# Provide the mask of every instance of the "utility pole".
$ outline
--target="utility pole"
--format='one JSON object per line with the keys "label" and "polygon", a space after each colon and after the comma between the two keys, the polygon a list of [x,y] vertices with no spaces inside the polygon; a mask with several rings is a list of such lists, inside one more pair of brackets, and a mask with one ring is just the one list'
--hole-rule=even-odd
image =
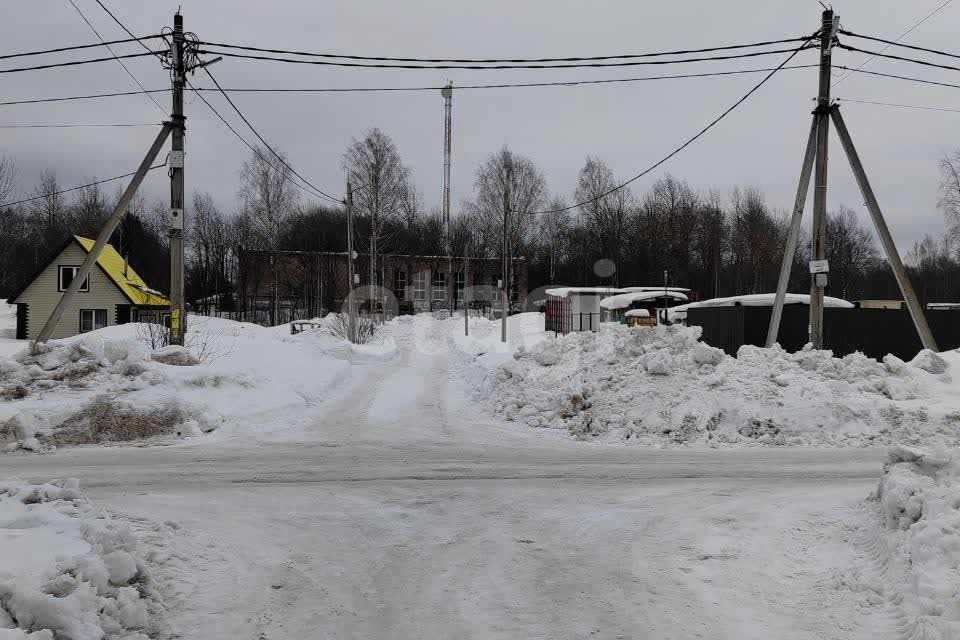
{"label": "utility pole", "polygon": [[501,342],[507,343],[507,319],[509,307],[509,283],[511,258],[510,253],[510,235],[511,223],[510,196],[510,185],[512,174],[512,163],[508,156],[505,171],[505,178],[503,196],[503,227],[502,250],[503,255],[502,272],[501,303],[502,307]]}
{"label": "utility pole", "polygon": [[452,126],[452,100],[453,86],[451,81],[441,90],[441,94],[444,99],[445,110],[444,131],[444,162],[443,185],[443,209],[444,247],[447,254],[448,279],[450,295],[449,304],[450,313],[452,317],[456,288],[453,279],[453,272],[451,251],[450,220],[450,184],[451,162]]}
{"label": "utility pole", "polygon": [[823,11],[820,38],[820,54],[819,87],[816,110],[817,128],[817,141],[815,171],[815,182],[811,254],[810,327],[810,339],[815,349],[821,349],[823,345],[823,316],[824,294],[828,276],[827,271],[817,272],[825,259],[826,206],[827,184],[830,95],[832,56],[832,47],[839,19],[831,9]]}
{"label": "utility pole", "polygon": [[170,327],[169,342],[173,345],[183,345],[186,328],[186,316],[184,300],[184,262],[183,247],[185,186],[184,181],[184,153],[185,119],[183,105],[183,92],[185,81],[185,42],[182,16],[179,12],[174,15],[174,27],[171,45],[172,77],[172,141],[169,170],[171,190],[171,199],[169,223],[170,263]]}
{"label": "utility pole", "polygon": [[356,321],[354,287],[355,283],[354,260],[353,221],[353,198],[352,185],[349,180],[347,183],[346,204],[347,218],[347,245],[348,279],[349,282],[347,292],[348,331],[351,342],[356,342]]}
{"label": "utility pole", "polygon": [[93,246],[87,254],[83,262],[36,338],[34,345],[43,344],[48,340],[59,323],[65,311],[70,305],[81,285],[86,279],[122,218],[142,181],[152,165],[171,132],[172,127],[171,123],[164,123],[160,132],[115,207],[110,217],[100,231]]}

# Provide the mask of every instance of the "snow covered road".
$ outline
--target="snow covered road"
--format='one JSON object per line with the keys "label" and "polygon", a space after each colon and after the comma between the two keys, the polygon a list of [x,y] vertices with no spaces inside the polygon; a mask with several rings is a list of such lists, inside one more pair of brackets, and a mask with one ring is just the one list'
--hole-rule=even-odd
{"label": "snow covered road", "polygon": [[584,444],[485,418],[471,407],[443,352],[403,345],[393,360],[354,366],[334,396],[290,417],[288,431],[269,429],[255,435],[224,432],[189,443],[163,447],[62,449],[51,455],[3,458],[3,475],[39,481],[75,476],[97,504],[129,516],[176,523],[191,535],[181,553],[191,559],[191,573],[168,599],[167,637],[272,640],[302,638],[836,638],[880,637],[859,596],[838,580],[838,572],[864,558],[851,525],[864,517],[860,503],[875,485],[884,451],[831,449],[655,450]]}

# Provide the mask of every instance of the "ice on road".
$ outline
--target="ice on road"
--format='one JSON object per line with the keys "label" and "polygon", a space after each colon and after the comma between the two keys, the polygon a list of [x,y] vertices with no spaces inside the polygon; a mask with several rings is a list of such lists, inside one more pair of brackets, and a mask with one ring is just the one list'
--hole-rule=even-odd
{"label": "ice on road", "polygon": [[843,569],[862,559],[854,531],[863,499],[875,485],[884,453],[877,450],[651,450],[583,444],[486,418],[472,405],[443,352],[401,344],[392,360],[354,365],[335,396],[292,418],[290,433],[269,430],[246,440],[234,434],[165,447],[72,449],[40,457],[4,457],[3,473],[33,481],[76,476],[93,501],[130,517],[172,522],[190,534],[179,552],[190,558],[191,574],[167,601],[166,637],[271,640],[313,638],[855,638],[871,627],[871,609],[842,579]]}

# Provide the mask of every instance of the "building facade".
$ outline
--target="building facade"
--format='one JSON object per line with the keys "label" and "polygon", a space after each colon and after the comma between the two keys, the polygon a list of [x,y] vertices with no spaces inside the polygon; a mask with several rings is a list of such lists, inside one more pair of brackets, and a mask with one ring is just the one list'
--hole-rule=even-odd
{"label": "building facade", "polygon": [[[385,255],[380,258],[377,276],[371,280],[369,257],[361,254],[354,259],[355,283],[350,287],[347,254],[335,252],[269,251],[247,250],[240,253],[240,306],[244,309],[295,309],[301,317],[321,315],[325,311],[341,311],[348,295],[353,295],[358,309],[391,315],[443,309],[463,308],[466,290],[472,308],[482,308],[499,311],[501,304],[499,286],[503,280],[501,260],[497,259],[407,255]],[[511,283],[511,304],[519,308],[526,302],[527,268],[524,258],[513,260]]]}

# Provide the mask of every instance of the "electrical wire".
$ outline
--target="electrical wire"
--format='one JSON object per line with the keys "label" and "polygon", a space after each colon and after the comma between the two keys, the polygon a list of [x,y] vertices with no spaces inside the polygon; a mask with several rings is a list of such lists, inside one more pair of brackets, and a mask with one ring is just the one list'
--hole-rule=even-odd
{"label": "electrical wire", "polygon": [[495,63],[531,63],[593,61],[655,57],[721,51],[806,41],[810,36],[743,44],[718,46],[705,48],[644,53],[578,57],[534,58],[517,58],[509,59],[495,58],[487,59],[465,58],[430,58],[406,57],[367,56],[311,52],[265,48],[204,41],[200,41],[199,44],[224,48],[257,52],[320,58],[368,61],[397,62],[454,63],[482,64]]}
{"label": "electrical wire", "polygon": [[839,32],[844,35],[886,44],[889,46],[895,46],[912,50],[924,52],[960,59],[960,54],[957,54],[935,49],[901,43],[876,37],[863,35],[841,29]]}
{"label": "electrical wire", "polygon": [[900,56],[878,52],[874,52],[843,44],[836,44],[838,48],[871,55],[875,57],[881,57],[900,61],[909,62],[925,66],[954,71],[960,71],[960,67],[946,65]]}
{"label": "electrical wire", "polygon": [[500,64],[488,66],[478,65],[444,64],[440,65],[394,64],[363,62],[344,62],[324,60],[304,60],[247,54],[232,53],[228,51],[200,49],[196,53],[236,58],[299,64],[359,68],[445,70],[449,69],[472,70],[539,69],[626,67],[636,66],[675,64],[738,59],[792,52],[812,47],[805,45],[799,49],[780,49],[728,55],[688,58],[677,60],[648,60],[617,62],[581,62],[544,65],[540,64],[530,65]]}
{"label": "electrical wire", "polygon": [[0,55],[0,60],[39,55],[72,51],[101,47],[105,45],[112,45],[129,43],[137,40],[141,45],[146,46],[142,41],[163,37],[159,35],[151,35],[139,37],[134,36],[130,38],[90,44],[69,46],[50,49]]}
{"label": "electrical wire", "polygon": [[[276,171],[286,180],[299,189],[314,197],[320,197],[319,195],[291,178],[287,173],[280,170],[274,165],[255,147],[246,140],[214,106],[201,93],[197,92],[195,94],[217,117],[247,148],[272,169]],[[186,84],[192,88],[188,79]]]}
{"label": "electrical wire", "polygon": [[[894,42],[897,42],[913,31],[929,19],[938,13],[954,0],[945,0],[932,11],[911,26],[896,37]],[[854,70],[852,68],[850,72],[840,78],[831,85],[835,87],[852,75]],[[855,69],[861,69],[872,61],[874,57],[868,58]],[[893,45],[888,44],[880,51],[884,51]]]}
{"label": "electrical wire", "polygon": [[279,154],[272,148],[239,109],[205,65],[202,69],[216,86],[218,90],[224,97],[237,114],[260,141],[277,159],[282,164],[305,184],[329,200],[336,203],[340,203],[340,200],[318,188],[307,180],[299,173]]}
{"label": "electrical wire", "polygon": [[[759,73],[771,71],[774,67],[713,72],[591,80],[580,80],[545,82],[459,85],[453,89],[462,90],[550,87],[629,83],[645,81],[714,77]],[[224,90],[233,93],[338,93],[363,92],[421,92],[442,90],[446,85],[428,86],[388,87],[307,88],[225,88]],[[139,95],[144,92],[138,91],[126,91],[72,96],[26,99],[0,102],[0,106],[44,103]],[[816,68],[817,64],[785,66],[782,70]],[[216,88],[191,86],[190,90],[196,92],[212,91],[217,92]],[[169,88],[147,90],[150,93],[170,92]]]}
{"label": "electrical wire", "polygon": [[[702,136],[742,104],[765,84],[808,45],[804,44],[797,48],[777,67],[770,72],[740,98],[704,127],[682,144],[658,161],[631,178],[598,196],[564,207],[531,212],[527,215],[550,214],[559,213],[577,208],[601,199],[626,187],[630,184],[650,173],[678,154]],[[817,35],[809,37],[807,42]]]}
{"label": "electrical wire", "polygon": [[[55,63],[25,67],[19,67],[7,69],[0,69],[0,74],[32,71],[50,69],[54,68],[75,66],[87,64],[105,62],[117,60],[142,57],[150,55],[146,53],[138,53],[134,54],[116,55],[109,57],[81,60]],[[145,92],[136,92],[140,94]]]}
{"label": "electrical wire", "polygon": [[956,108],[935,107],[931,106],[884,102],[847,98],[837,98],[837,102],[848,102],[880,106],[895,107],[922,110],[960,113],[960,109]]}
{"label": "electrical wire", "polygon": [[954,88],[960,88],[960,84],[954,84],[913,77],[866,70],[859,68],[853,68],[835,65],[835,68],[847,70],[858,73],[875,76],[914,82],[921,84],[926,84]]}
{"label": "electrical wire", "polygon": [[[120,26],[122,30],[126,32],[131,38],[135,40],[147,51],[155,55],[163,61],[165,57],[161,54],[152,50],[139,38],[132,33],[117,17],[101,0],[95,0],[100,7]],[[158,38],[163,36],[154,36]]]}
{"label": "electrical wire", "polygon": [[99,127],[149,127],[162,126],[162,123],[71,123],[69,124],[0,124],[0,129],[42,128],[76,128]]}
{"label": "electrical wire", "polygon": [[[164,116],[166,116],[166,112],[152,95],[147,91],[143,85],[114,52],[113,50],[100,35],[100,34],[73,0],[68,0],[83,20],[94,33],[99,40],[104,43],[104,45],[111,54],[140,88],[143,93],[154,103]],[[149,49],[149,47],[145,47],[149,53],[140,55],[153,55],[154,52]]]}
{"label": "electrical wire", "polygon": [[[132,172],[126,174],[96,181],[89,183],[29,198],[7,203],[0,204],[0,208],[6,208],[57,195],[59,195],[102,184],[134,176],[137,172]],[[166,162],[152,166],[147,170],[150,171],[165,167]]]}

